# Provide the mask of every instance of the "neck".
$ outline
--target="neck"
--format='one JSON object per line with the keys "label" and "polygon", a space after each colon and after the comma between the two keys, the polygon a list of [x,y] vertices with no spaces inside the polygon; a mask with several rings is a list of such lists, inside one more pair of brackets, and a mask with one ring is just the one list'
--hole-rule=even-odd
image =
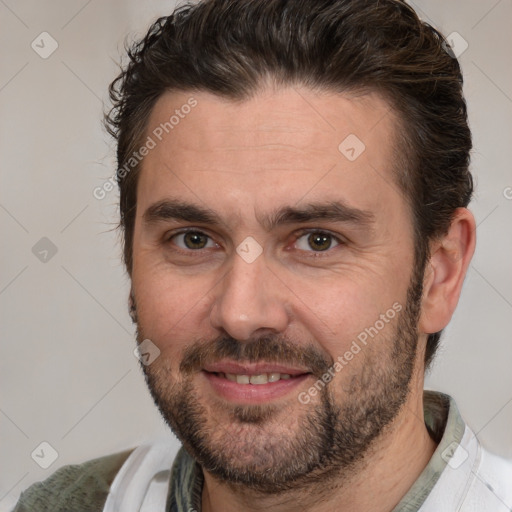
{"label": "neck", "polygon": [[256,512],[271,509],[275,512],[288,512],[297,509],[296,504],[301,502],[301,509],[310,512],[332,512],[339,510],[349,510],[353,512],[381,512],[392,511],[416,480],[428,463],[437,446],[430,437],[424,423],[423,400],[423,379],[413,379],[411,386],[412,392],[392,425],[380,436],[368,451],[363,461],[356,467],[325,479],[326,483],[320,486],[321,479],[315,478],[315,482],[309,487],[301,485],[300,489],[291,491],[278,495],[263,495],[248,489],[227,485],[216,480],[208,473],[204,471],[204,484],[202,498],[202,512],[233,512],[241,510]]}

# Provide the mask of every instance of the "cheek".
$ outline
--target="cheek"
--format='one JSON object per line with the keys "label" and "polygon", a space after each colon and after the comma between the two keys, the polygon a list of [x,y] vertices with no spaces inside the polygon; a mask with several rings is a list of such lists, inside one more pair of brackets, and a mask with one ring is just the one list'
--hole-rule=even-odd
{"label": "cheek", "polygon": [[133,282],[137,304],[138,319],[145,336],[151,339],[162,349],[171,344],[179,344],[200,336],[199,330],[207,310],[207,303],[208,292],[212,286],[204,275],[200,277],[181,276],[168,272],[162,272],[155,268],[151,269],[146,267],[143,273],[134,268]]}
{"label": "cheek", "polygon": [[[406,291],[390,282],[385,287],[377,280],[361,278],[350,279],[346,277],[332,275],[324,280],[297,280],[292,288],[296,298],[294,315],[299,325],[304,326],[311,335],[334,360],[349,350],[354,340],[376,340],[387,336],[392,328],[397,309],[404,307]],[[386,350],[387,346],[383,345],[381,350]],[[375,335],[376,321],[378,329]],[[386,318],[381,320],[381,314]],[[367,334],[372,333],[373,337]]]}

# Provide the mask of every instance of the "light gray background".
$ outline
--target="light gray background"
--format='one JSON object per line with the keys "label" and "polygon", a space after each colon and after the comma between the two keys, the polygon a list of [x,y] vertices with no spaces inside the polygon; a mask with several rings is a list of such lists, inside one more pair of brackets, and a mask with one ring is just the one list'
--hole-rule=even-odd
{"label": "light gray background", "polygon": [[[122,0],[0,1],[1,44],[0,97],[1,106],[0,131],[1,156],[0,223],[2,238],[2,257],[0,267],[0,305],[2,332],[0,425],[1,439],[0,510],[10,510],[22,489],[46,477],[62,465],[89,459],[131,447],[170,434],[152,403],[135,359],[133,329],[126,307],[128,281],[120,260],[120,247],[115,229],[117,218],[116,191],[99,202],[91,192],[114,172],[113,146],[100,124],[108,84],[114,77],[125,37],[139,37],[157,16],[170,13],[175,2]],[[472,207],[478,222],[478,246],[455,317],[446,332],[441,353],[427,385],[454,395],[464,416],[487,448],[512,457],[512,352],[511,333],[512,287],[511,256],[512,192],[512,129],[511,0],[416,0],[420,14],[447,34],[457,31],[470,45],[461,57],[475,146],[472,167],[478,187]],[[47,470],[40,468],[30,455],[43,440],[53,445],[59,456]],[[40,57],[30,45],[45,30],[58,42],[58,48],[47,60]],[[42,236],[50,239],[59,251],[44,264],[31,251]]]}

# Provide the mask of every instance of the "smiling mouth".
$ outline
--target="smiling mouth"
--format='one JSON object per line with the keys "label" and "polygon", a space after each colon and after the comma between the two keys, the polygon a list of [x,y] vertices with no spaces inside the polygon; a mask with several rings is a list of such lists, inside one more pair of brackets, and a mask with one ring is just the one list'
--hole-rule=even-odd
{"label": "smiling mouth", "polygon": [[218,367],[203,368],[202,373],[216,394],[233,403],[239,404],[262,404],[285,397],[304,383],[312,374],[306,371],[294,368],[277,367],[273,368],[265,367],[258,368],[256,364],[252,367],[234,364],[225,364]]}
{"label": "smiling mouth", "polygon": [[284,373],[279,373],[275,372],[269,373],[263,373],[255,375],[240,374],[216,372],[208,372],[220,378],[223,378],[235,383],[246,385],[260,385],[277,382],[281,380],[289,380],[306,375],[307,374],[292,375]]}

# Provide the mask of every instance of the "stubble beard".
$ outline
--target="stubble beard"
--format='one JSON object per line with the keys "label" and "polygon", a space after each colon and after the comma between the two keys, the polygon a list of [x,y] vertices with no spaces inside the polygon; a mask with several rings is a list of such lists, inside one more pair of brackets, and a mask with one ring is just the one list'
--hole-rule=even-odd
{"label": "stubble beard", "polygon": [[[366,346],[357,357],[363,358],[359,373],[353,373],[345,383],[343,403],[338,403],[332,390],[340,378],[335,376],[318,394],[318,400],[305,405],[293,401],[288,412],[272,404],[237,406],[222,401],[205,403],[194,388],[193,382],[201,363],[227,357],[240,361],[274,361],[305,364],[313,368],[313,374],[321,375],[333,363],[312,346],[300,349],[295,344],[278,337],[268,337],[242,343],[230,338],[217,339],[205,344],[198,342],[190,346],[180,366],[179,379],[171,372],[169,362],[156,360],[152,365],[141,365],[152,397],[165,420],[193,458],[215,478],[236,488],[241,486],[263,494],[276,494],[317,484],[321,481],[326,484],[329,479],[348,480],[357,465],[361,464],[373,443],[396,418],[407,399],[415,364],[422,281],[417,268],[408,290],[405,308],[399,312],[393,332],[387,335],[382,332],[371,342],[392,348],[386,353]],[[144,339],[143,331],[138,324],[137,338],[140,343]],[[279,418],[292,422],[284,428],[278,423]]]}

